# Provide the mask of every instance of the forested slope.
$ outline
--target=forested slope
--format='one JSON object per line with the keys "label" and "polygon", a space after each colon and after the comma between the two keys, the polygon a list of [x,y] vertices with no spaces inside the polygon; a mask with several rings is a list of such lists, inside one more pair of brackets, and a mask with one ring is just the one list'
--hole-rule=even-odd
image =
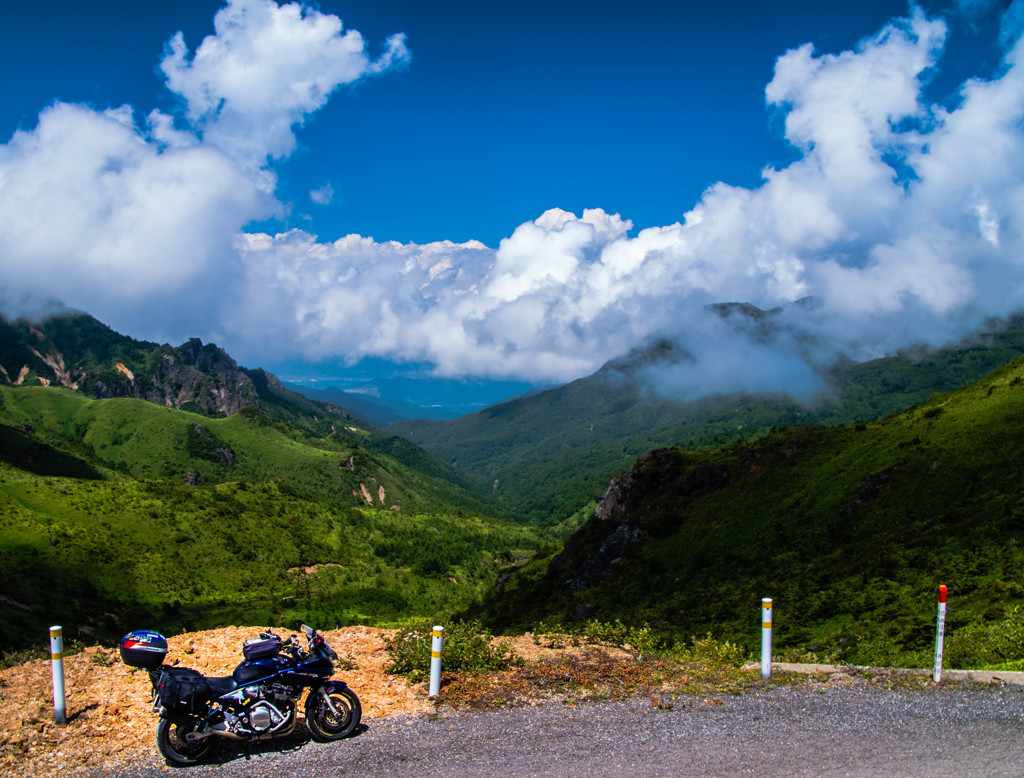
{"label": "forested slope", "polygon": [[479,611],[496,628],[518,630],[545,621],[573,622],[588,617],[654,625],[666,638],[678,640],[709,631],[753,649],[758,636],[757,615],[762,596],[775,599],[776,644],[852,662],[926,664],[933,646],[936,586],[949,585],[950,663],[955,666],[1024,661],[1024,549],[1021,545],[1024,517],[1024,358],[1019,358],[963,390],[928,401],[886,420],[833,427],[796,426],[720,450],[688,451],[668,449],[647,453],[613,482],[596,516],[570,538],[559,555],[510,570],[510,582]]}

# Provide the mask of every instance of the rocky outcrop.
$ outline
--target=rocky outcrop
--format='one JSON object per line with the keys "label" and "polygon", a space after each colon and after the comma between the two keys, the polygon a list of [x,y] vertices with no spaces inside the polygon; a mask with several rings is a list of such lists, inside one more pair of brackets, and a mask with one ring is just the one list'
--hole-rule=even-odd
{"label": "rocky outcrop", "polygon": [[597,551],[586,556],[575,570],[574,574],[565,580],[565,588],[569,590],[589,589],[610,575],[614,566],[620,563],[627,553],[647,540],[648,536],[638,527],[628,522],[624,522],[617,526],[611,534],[607,536]]}
{"label": "rocky outcrop", "polygon": [[30,346],[29,351],[46,365],[53,370],[56,380],[60,385],[73,390],[77,389],[80,381],[84,378],[84,372],[80,367],[70,370],[65,367],[63,355],[55,350],[51,350],[45,356]]}
{"label": "rocky outcrop", "polygon": [[728,478],[728,471],[709,464],[702,464],[685,471],[681,470],[681,463],[678,455],[667,449],[659,449],[646,453],[638,459],[633,469],[613,478],[605,495],[595,514],[598,520],[606,521],[617,519],[657,500],[665,494],[681,497],[699,497],[724,486]]}
{"label": "rocky outcrop", "polygon": [[608,577],[616,566],[632,551],[658,534],[660,529],[659,520],[666,504],[676,505],[682,500],[699,498],[724,486],[729,478],[729,470],[706,463],[686,469],[684,459],[677,453],[665,448],[647,453],[638,459],[633,469],[613,478],[602,501],[595,512],[595,518],[567,540],[563,549],[549,564],[549,574],[565,575],[563,586],[568,590],[588,589]]}
{"label": "rocky outcrop", "polygon": [[192,339],[176,349],[166,346],[149,367],[142,365],[128,365],[121,361],[114,362],[110,374],[115,380],[97,378],[83,383],[82,389],[95,398],[131,397],[174,408],[195,406],[204,413],[230,415],[247,406],[260,404],[259,396],[251,378],[224,350],[211,344],[204,345],[200,339]]}
{"label": "rocky outcrop", "polygon": [[[187,407],[210,415],[234,413],[247,406],[260,404],[260,394],[248,371],[241,367],[222,349],[194,338],[177,347],[139,341],[119,335],[84,313],[52,317],[34,326],[24,321],[10,322],[0,316],[0,354],[6,364],[0,366],[0,379],[15,386],[29,382],[49,386],[62,386],[98,399],[130,397],[174,408]],[[277,377],[256,370],[262,384],[274,391],[285,391]]]}

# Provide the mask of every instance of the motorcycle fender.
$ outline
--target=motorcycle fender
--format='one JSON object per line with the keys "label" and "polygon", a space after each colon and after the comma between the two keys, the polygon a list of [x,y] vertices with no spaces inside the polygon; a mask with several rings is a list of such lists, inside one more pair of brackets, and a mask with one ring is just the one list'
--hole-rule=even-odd
{"label": "motorcycle fender", "polygon": [[166,719],[173,724],[180,726],[188,725],[196,720],[195,717],[169,710],[165,708],[161,708],[160,713],[160,717]]}
{"label": "motorcycle fender", "polygon": [[323,684],[323,690],[329,694],[342,691],[347,688],[347,684],[345,682],[338,680],[329,680]]}

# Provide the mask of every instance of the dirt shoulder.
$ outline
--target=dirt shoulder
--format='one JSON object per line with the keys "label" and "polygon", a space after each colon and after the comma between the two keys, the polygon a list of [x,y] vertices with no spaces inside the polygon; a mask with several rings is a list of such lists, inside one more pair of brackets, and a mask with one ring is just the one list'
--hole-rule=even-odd
{"label": "dirt shoulder", "polygon": [[[51,775],[91,764],[136,760],[144,751],[155,751],[152,739],[157,718],[151,711],[152,693],[147,672],[123,665],[116,649],[92,647],[64,659],[68,724],[58,727],[54,722],[51,662],[42,660],[0,671],[0,775]],[[341,658],[349,656],[359,669],[337,673],[358,691],[366,718],[434,710],[433,703],[399,677],[386,675],[383,670],[387,657],[383,646],[389,631],[358,626],[324,633]],[[168,664],[194,668],[209,676],[228,676],[241,659],[242,642],[259,634],[261,627],[228,627],[220,629],[179,635],[168,639]]]}
{"label": "dirt shoulder", "polygon": [[[151,710],[152,694],[147,672],[123,665],[116,649],[92,647],[64,659],[67,724],[59,727],[54,720],[51,662],[40,660],[0,671],[0,775],[36,776],[68,772],[87,765],[128,763],[154,751],[153,734],[157,718]],[[384,647],[391,630],[362,627],[351,627],[323,633],[343,661],[350,659],[357,669],[339,671],[335,676],[343,679],[359,694],[365,720],[399,715],[437,713],[437,704],[427,698],[424,684],[409,686],[404,677],[385,674],[384,667],[388,658]],[[168,639],[168,664],[193,668],[209,676],[229,676],[240,660],[243,641],[257,636],[263,627],[231,627],[208,631],[182,634]],[[515,652],[528,661],[580,654],[582,646],[552,647],[527,635],[513,639]]]}
{"label": "dirt shoulder", "polygon": [[[393,631],[366,627],[352,627],[324,632],[341,659],[337,676],[347,682],[360,696],[365,722],[396,716],[429,716],[470,709],[489,710],[557,701],[571,707],[585,700],[613,701],[642,697],[655,709],[671,710],[682,698],[715,707],[730,696],[780,685],[817,685],[821,690],[868,684],[890,688],[920,689],[939,688],[929,678],[901,672],[862,668],[817,666],[811,674],[778,665],[770,681],[761,680],[757,665],[742,670],[720,665],[638,658],[631,649],[555,636],[524,635],[508,639],[522,662],[516,668],[480,674],[443,676],[441,695],[435,701],[426,697],[426,683],[409,685],[404,677],[385,674],[388,657],[384,644]],[[51,663],[44,659],[0,671],[0,775],[45,776],[84,770],[87,766],[117,773],[120,767],[142,762],[163,765],[152,740],[156,722],[147,672],[123,665],[116,649],[93,647],[65,658],[67,725],[54,724]],[[170,637],[167,664],[194,668],[209,676],[229,676],[240,660],[243,641],[258,635],[262,627],[231,627]]]}

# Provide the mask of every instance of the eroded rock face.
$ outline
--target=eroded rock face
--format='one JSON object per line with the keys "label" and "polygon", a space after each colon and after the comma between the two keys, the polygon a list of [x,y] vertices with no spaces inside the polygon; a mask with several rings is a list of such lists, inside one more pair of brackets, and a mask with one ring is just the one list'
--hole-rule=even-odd
{"label": "eroded rock face", "polygon": [[598,520],[606,521],[618,519],[666,496],[696,498],[722,487],[729,478],[728,470],[705,463],[684,471],[677,455],[667,449],[659,449],[646,453],[638,459],[633,469],[613,478],[605,495],[595,514]]}
{"label": "eroded rock face", "polygon": [[208,413],[229,415],[251,405],[259,405],[258,392],[247,372],[220,348],[193,339],[175,350],[165,346],[166,351],[147,374],[131,370],[118,361],[115,366],[123,381],[105,382],[98,379],[84,382],[82,389],[95,398],[132,397],[168,407],[180,408],[191,403]]}
{"label": "eroded rock face", "polygon": [[[178,347],[141,342],[117,334],[87,315],[78,314],[52,317],[37,329],[22,321],[11,323],[0,317],[0,337],[7,366],[0,365],[0,381],[19,386],[29,381],[47,386],[63,386],[97,399],[134,398],[173,408],[187,407],[209,414],[232,414],[248,406],[260,404],[259,392],[249,371],[242,368],[222,349],[194,338]],[[260,370],[251,372],[272,391],[285,391],[277,378]]]}
{"label": "eroded rock face", "polygon": [[[567,590],[588,589],[606,578],[628,553],[651,539],[652,528],[647,521],[649,514],[656,513],[665,505],[686,498],[697,498],[723,487],[730,477],[727,470],[708,463],[685,469],[685,462],[678,454],[667,449],[658,449],[641,456],[632,469],[613,478],[601,503],[596,510],[594,519],[566,541],[563,551],[551,560],[549,572],[556,573],[564,570],[569,576],[563,581]],[[602,538],[596,549],[588,552],[598,538]]]}
{"label": "eroded rock face", "polygon": [[637,527],[627,522],[623,522],[607,537],[596,552],[585,557],[573,576],[565,580],[565,587],[570,590],[588,589],[609,576],[614,566],[620,563],[627,552],[640,545],[647,539],[647,535]]}
{"label": "eroded rock face", "polygon": [[207,412],[232,414],[249,405],[259,405],[258,393],[251,379],[224,350],[211,345],[204,346],[200,340],[192,339],[164,356],[144,386],[136,382],[134,396],[148,401],[179,408],[188,403],[194,403]]}

